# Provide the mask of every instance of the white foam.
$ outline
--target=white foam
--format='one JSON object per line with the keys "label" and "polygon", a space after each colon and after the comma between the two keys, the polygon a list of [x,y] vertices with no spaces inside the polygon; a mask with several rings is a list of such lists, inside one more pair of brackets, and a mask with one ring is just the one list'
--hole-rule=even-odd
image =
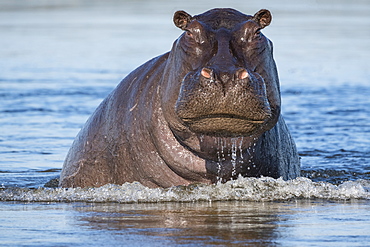
{"label": "white foam", "polygon": [[325,182],[314,182],[310,179],[301,177],[293,180],[287,181],[265,177],[261,178],[245,178],[239,177],[238,179],[222,184],[209,185],[199,184],[187,186],[178,186],[165,189],[161,188],[149,188],[144,186],[137,182],[120,185],[114,185],[110,184],[97,188],[41,188],[37,189],[19,188],[9,188],[0,190],[0,200],[6,201],[65,202],[110,202],[125,203],[148,202],[182,202],[205,201],[225,201],[229,200],[250,201],[268,201],[298,199],[323,199],[338,200],[361,199],[370,199],[370,180],[347,181],[340,185],[335,185]]}

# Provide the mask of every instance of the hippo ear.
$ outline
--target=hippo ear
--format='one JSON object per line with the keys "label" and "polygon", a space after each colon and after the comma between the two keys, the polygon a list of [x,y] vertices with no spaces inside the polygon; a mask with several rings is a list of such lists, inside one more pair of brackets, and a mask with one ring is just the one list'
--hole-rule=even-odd
{"label": "hippo ear", "polygon": [[269,10],[263,9],[262,9],[256,13],[253,18],[261,27],[262,28],[266,27],[267,26],[271,23],[272,17],[272,16]]}
{"label": "hippo ear", "polygon": [[192,16],[187,13],[184,11],[179,11],[175,12],[173,19],[175,25],[179,28],[183,30],[185,30],[186,26],[190,23]]}

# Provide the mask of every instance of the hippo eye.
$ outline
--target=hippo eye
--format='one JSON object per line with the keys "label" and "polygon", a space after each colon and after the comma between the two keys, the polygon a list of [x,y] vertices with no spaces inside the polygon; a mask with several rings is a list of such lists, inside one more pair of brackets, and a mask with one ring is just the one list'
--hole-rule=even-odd
{"label": "hippo eye", "polygon": [[186,30],[186,36],[192,38],[193,38],[193,34],[188,30]]}
{"label": "hippo eye", "polygon": [[187,40],[189,42],[193,44],[197,43],[198,44],[203,44],[205,42],[201,34],[199,29],[196,29],[192,30],[186,30],[185,37]]}

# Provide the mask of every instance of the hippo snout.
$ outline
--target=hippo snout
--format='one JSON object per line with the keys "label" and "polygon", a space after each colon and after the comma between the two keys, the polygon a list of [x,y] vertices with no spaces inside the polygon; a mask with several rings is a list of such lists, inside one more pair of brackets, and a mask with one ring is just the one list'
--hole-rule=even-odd
{"label": "hippo snout", "polygon": [[192,131],[206,134],[218,133],[218,135],[248,135],[252,134],[254,130],[268,121],[272,116],[272,111],[267,97],[266,88],[263,78],[256,73],[250,72],[244,68],[239,68],[235,69],[230,72],[221,71],[208,67],[204,67],[199,72],[187,74],[183,80],[179,96],[175,108],[176,114]]}

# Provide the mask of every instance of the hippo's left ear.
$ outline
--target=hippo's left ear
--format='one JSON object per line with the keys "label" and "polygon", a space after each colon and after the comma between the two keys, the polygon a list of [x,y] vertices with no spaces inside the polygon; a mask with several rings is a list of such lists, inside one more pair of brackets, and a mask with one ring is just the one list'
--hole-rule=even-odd
{"label": "hippo's left ear", "polygon": [[180,28],[180,29],[185,30],[186,26],[190,23],[192,16],[184,11],[178,11],[176,12],[175,13],[173,19],[175,25]]}
{"label": "hippo's left ear", "polygon": [[267,26],[271,23],[272,17],[272,16],[269,10],[263,9],[262,9],[256,13],[253,17],[254,20],[263,28]]}

